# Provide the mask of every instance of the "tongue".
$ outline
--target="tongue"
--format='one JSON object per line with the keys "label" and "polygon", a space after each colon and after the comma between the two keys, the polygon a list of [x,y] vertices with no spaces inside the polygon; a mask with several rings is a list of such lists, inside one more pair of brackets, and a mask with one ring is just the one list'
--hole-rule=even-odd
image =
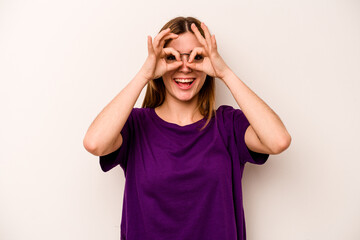
{"label": "tongue", "polygon": [[179,81],[178,85],[180,85],[182,87],[186,87],[190,85],[192,83],[188,82],[190,83],[180,83]]}

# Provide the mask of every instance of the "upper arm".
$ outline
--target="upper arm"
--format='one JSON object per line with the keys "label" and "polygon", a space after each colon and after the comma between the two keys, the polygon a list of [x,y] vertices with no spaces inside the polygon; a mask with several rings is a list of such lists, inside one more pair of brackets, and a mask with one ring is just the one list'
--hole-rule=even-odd
{"label": "upper arm", "polygon": [[255,152],[268,154],[272,154],[272,151],[262,143],[254,130],[251,125],[249,125],[245,133],[245,143],[248,148],[252,151]]}

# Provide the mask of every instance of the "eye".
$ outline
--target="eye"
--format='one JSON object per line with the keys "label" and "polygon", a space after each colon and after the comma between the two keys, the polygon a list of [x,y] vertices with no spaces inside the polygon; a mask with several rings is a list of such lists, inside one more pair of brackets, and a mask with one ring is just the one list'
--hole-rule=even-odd
{"label": "eye", "polygon": [[167,56],[166,57],[166,61],[175,61],[176,59],[177,58],[173,55],[169,55]]}
{"label": "eye", "polygon": [[199,61],[203,60],[203,56],[201,55],[196,55],[194,58],[195,61]]}

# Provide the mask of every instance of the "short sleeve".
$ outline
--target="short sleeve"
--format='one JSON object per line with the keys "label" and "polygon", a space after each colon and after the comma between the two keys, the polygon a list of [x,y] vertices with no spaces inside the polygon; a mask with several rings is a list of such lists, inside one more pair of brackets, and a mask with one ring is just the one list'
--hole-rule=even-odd
{"label": "short sleeve", "polygon": [[110,170],[116,166],[119,165],[123,168],[124,172],[126,172],[126,168],[128,156],[129,148],[130,144],[129,143],[131,140],[131,136],[132,130],[131,130],[133,114],[134,110],[130,113],[130,114],[127,120],[124,125],[123,130],[122,128],[121,133],[123,140],[122,145],[118,149],[113,152],[103,156],[100,156],[99,158],[101,169],[105,172],[109,171]]}
{"label": "short sleeve", "polygon": [[245,142],[245,133],[250,124],[245,115],[240,109],[235,109],[230,106],[225,106],[224,114],[227,114],[224,117],[228,123],[229,130],[232,131],[231,135],[234,135],[230,138],[235,140],[236,148],[239,153],[240,163],[244,164],[248,162],[255,164],[263,164],[268,160],[269,154],[255,152],[249,149],[248,148]]}

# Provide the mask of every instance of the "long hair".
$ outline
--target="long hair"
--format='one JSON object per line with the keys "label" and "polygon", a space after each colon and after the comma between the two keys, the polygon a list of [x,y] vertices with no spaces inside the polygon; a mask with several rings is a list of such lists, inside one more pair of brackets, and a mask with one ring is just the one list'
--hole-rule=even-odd
{"label": "long hair", "polygon": [[[201,130],[205,128],[208,124],[215,113],[215,85],[214,78],[208,75],[207,74],[204,84],[200,90],[198,94],[198,102],[196,110],[199,110],[202,115],[208,119]],[[163,81],[162,77],[155,79],[148,82],[145,97],[141,108],[151,107],[149,108],[155,108],[159,106],[164,102],[165,98],[166,90]],[[159,32],[165,29],[170,28],[172,33],[179,34],[189,32],[194,33],[191,29],[191,24],[194,23],[199,30],[202,36],[205,37],[205,35],[201,27],[201,23],[198,19],[191,17],[176,17],[165,24]],[[171,39],[165,41],[164,48],[168,44]]]}

